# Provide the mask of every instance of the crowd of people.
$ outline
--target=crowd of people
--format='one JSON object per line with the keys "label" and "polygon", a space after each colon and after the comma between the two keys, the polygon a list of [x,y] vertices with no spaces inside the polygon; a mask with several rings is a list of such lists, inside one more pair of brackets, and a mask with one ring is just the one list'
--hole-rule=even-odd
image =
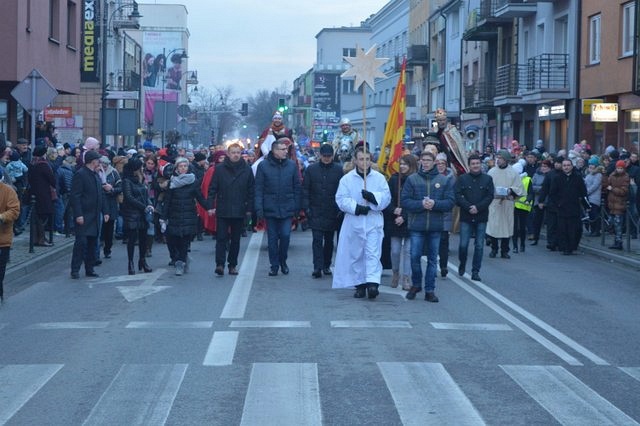
{"label": "crowd of people", "polygon": [[[468,269],[469,245],[474,240],[470,279],[479,281],[485,246],[490,246],[489,258],[509,259],[513,253],[525,253],[527,244],[537,245],[545,225],[547,249],[569,255],[576,251],[581,238],[608,232],[614,236],[612,250],[621,250],[624,232],[637,239],[637,220],[640,207],[638,154],[608,147],[602,155],[593,154],[586,140],[558,153],[548,153],[540,140],[530,149],[514,141],[507,149],[466,152],[458,130],[447,121],[444,110],[437,110],[437,142],[428,143],[418,152],[405,148],[396,173],[387,178],[379,168],[367,143],[360,141],[348,120],[343,120],[335,140],[301,152],[278,112],[263,132],[254,151],[237,142],[189,151],[170,144],[158,150],[149,140],[139,149],[110,149],[91,136],[77,146],[56,144],[54,138],[40,138],[32,150],[25,138],[2,146],[0,198],[0,295],[12,237],[23,232],[30,217],[37,246],[53,245],[46,232],[75,237],[69,276],[78,280],[83,264],[85,276],[97,277],[96,267],[112,254],[115,239],[126,243],[128,274],[152,272],[149,262],[154,244],[166,244],[169,262],[178,277],[188,272],[190,243],[208,233],[216,239],[214,275],[238,275],[240,240],[246,233],[266,229],[269,258],[268,276],[290,273],[287,261],[291,231],[299,226],[312,232],[311,278],[331,277],[333,288],[355,288],[354,297],[376,299],[384,268],[392,269],[391,287],[401,286],[410,301],[423,291],[428,302],[439,302],[435,289],[438,270],[443,278],[448,275],[450,232],[459,232],[458,273],[462,277]],[[425,256],[427,265],[423,273],[422,261]]]}

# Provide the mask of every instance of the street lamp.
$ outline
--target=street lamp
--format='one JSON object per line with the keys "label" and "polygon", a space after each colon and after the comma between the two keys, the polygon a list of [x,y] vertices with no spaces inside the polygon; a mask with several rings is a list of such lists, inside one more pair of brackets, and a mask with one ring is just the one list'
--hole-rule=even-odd
{"label": "street lamp", "polygon": [[101,144],[103,147],[106,143],[106,120],[107,98],[107,90],[108,86],[107,81],[107,41],[111,36],[111,28],[112,20],[116,13],[120,12],[128,8],[133,9],[128,16],[128,21],[121,23],[118,28],[126,28],[139,29],[139,20],[142,16],[139,12],[137,2],[134,0],[129,3],[122,4],[116,8],[109,15],[108,8],[108,2],[104,2],[103,25],[102,58],[102,96],[101,131]]}
{"label": "street lamp", "polygon": [[[167,68],[164,72],[162,78],[162,102],[163,114],[162,133],[161,137],[163,148],[165,145],[165,141],[167,114],[167,103],[165,100],[165,94],[166,78]],[[180,61],[188,58],[188,56],[185,48],[180,47],[172,50],[165,54],[165,48],[163,48],[163,56],[165,59],[165,65],[168,57],[169,58],[175,53],[181,51],[183,52],[179,55]],[[180,75],[178,81],[182,80],[182,71]],[[180,84],[178,82],[178,87],[181,88]]]}

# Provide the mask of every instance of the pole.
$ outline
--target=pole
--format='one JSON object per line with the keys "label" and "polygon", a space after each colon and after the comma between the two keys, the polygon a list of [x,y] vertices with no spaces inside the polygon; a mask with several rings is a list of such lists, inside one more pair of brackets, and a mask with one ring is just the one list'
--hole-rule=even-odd
{"label": "pole", "polygon": [[[362,84],[362,101],[363,123],[363,136],[362,138],[363,142],[363,146],[365,157],[365,159],[367,154],[366,127],[366,84]],[[366,182],[367,170],[364,170],[363,178],[364,182],[364,188],[366,191]]]}
{"label": "pole", "polygon": [[35,69],[30,73],[31,85],[31,105],[32,107],[30,111],[31,117],[30,125],[31,129],[31,148],[34,149],[35,147],[35,127],[37,116],[38,111],[35,107],[36,101],[36,87],[37,77]]}
{"label": "pole", "polygon": [[107,72],[107,43],[109,19],[109,2],[103,2],[104,9],[103,13],[102,44],[102,73],[101,77],[102,81],[102,95],[101,118],[101,138],[100,142],[103,147],[106,143],[106,115],[107,101],[106,97],[107,93],[107,82],[106,78]]}
{"label": "pole", "polygon": [[163,74],[162,79],[162,94],[163,116],[163,123],[161,139],[162,141],[162,147],[166,146],[165,142],[166,124],[166,113],[165,92],[166,74],[167,60],[165,51],[167,50],[163,46],[163,50],[164,64],[165,70],[162,70]]}

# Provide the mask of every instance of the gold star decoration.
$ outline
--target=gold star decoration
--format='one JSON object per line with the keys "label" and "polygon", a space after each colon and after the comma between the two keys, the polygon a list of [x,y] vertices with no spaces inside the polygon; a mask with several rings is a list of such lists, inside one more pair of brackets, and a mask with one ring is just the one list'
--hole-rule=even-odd
{"label": "gold star decoration", "polygon": [[377,68],[388,62],[388,58],[376,58],[376,45],[374,44],[365,54],[363,49],[357,48],[356,51],[356,57],[342,57],[353,66],[341,75],[342,78],[351,77],[355,77],[355,89],[358,89],[365,82],[373,91],[374,87],[374,81],[376,77],[383,78],[387,76]]}

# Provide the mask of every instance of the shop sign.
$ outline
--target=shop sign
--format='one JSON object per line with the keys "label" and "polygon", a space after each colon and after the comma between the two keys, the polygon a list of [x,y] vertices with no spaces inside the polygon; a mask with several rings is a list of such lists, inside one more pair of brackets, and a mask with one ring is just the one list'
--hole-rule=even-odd
{"label": "shop sign", "polygon": [[618,122],[618,103],[596,103],[592,105],[591,120],[593,122]]}

